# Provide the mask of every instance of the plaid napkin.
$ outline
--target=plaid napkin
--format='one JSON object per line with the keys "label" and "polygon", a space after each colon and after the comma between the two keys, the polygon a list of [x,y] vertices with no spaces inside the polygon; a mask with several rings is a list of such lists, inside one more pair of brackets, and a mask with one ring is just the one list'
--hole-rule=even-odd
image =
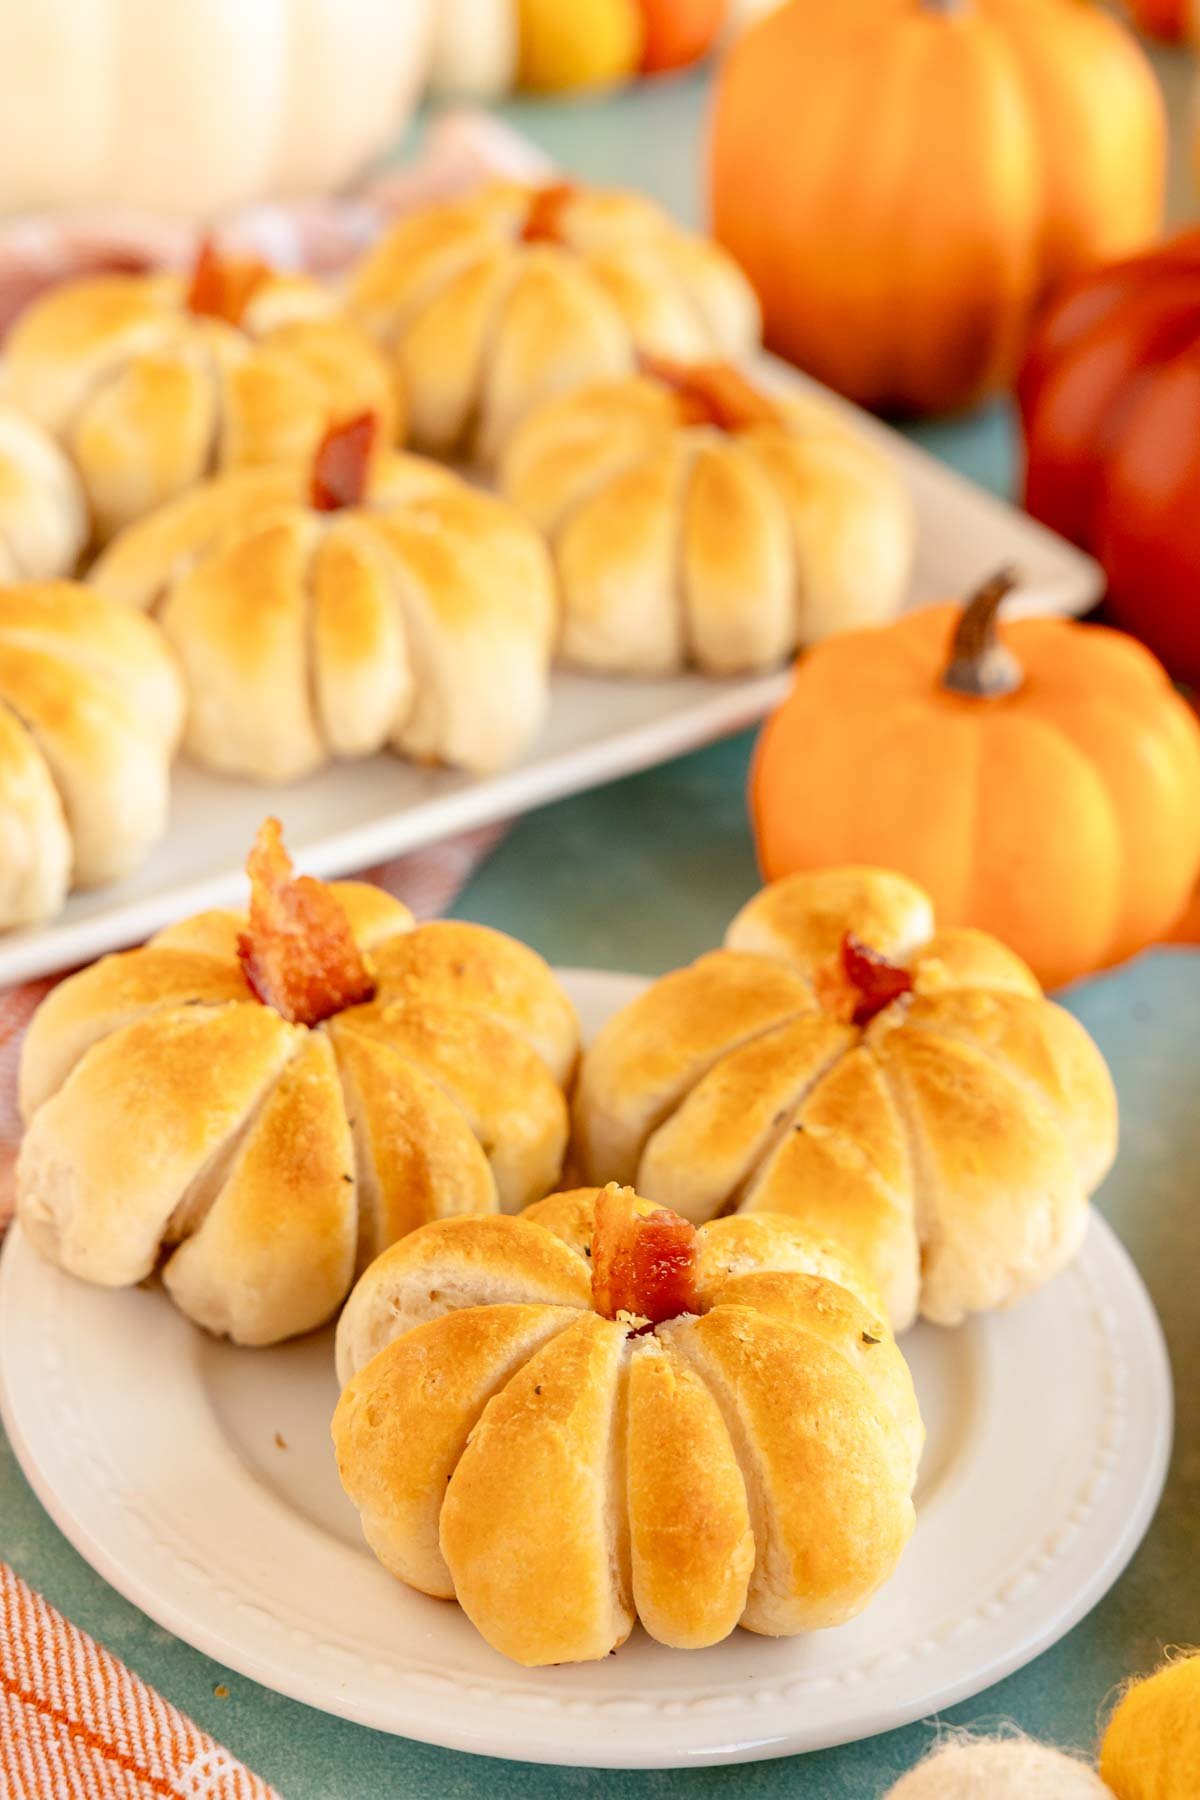
{"label": "plaid napkin", "polygon": [[0,1563],[0,1792],[9,1800],[247,1800],[279,1800],[278,1794],[102,1647],[71,1624],[4,1565]]}

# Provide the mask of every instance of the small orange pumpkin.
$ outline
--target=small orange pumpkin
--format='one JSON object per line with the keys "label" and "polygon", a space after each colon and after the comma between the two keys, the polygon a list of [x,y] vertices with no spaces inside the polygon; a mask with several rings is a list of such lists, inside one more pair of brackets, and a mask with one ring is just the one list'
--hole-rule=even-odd
{"label": "small orange pumpkin", "polygon": [[640,0],[645,34],[640,68],[643,74],[653,74],[681,68],[698,60],[707,53],[723,28],[729,8],[729,0]]}
{"label": "small orange pumpkin", "polygon": [[978,926],[1007,942],[1049,987],[1125,958],[1165,933],[1186,904],[1200,868],[1200,725],[1149,651],[1121,632],[1050,618],[1017,620],[997,630],[997,610],[1012,581],[1004,574],[986,585],[963,610],[945,605],[921,609],[884,628],[845,634],[817,646],[800,661],[791,694],[762,729],[751,774],[750,803],[761,868],[768,882],[796,870],[865,862],[895,868],[927,889],[944,924]]}
{"label": "small orange pumpkin", "polygon": [[1110,14],[1077,0],[893,0],[789,0],[736,39],[718,75],[713,114],[710,185],[714,234],[742,265],[763,300],[769,345],[864,404],[911,412],[959,408],[1009,383],[1032,307],[1046,290],[1100,260],[1138,248],[1155,234],[1161,215],[1165,159],[1164,108],[1152,71],[1132,36]]}

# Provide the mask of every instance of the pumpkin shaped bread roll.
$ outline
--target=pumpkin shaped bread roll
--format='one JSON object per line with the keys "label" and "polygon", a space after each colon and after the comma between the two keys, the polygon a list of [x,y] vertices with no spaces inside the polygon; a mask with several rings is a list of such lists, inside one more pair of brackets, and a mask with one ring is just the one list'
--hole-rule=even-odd
{"label": "pumpkin shaped bread roll", "polygon": [[25,309],[5,340],[5,397],[60,441],[81,475],[99,541],[217,470],[276,463],[307,463],[328,427],[371,409],[390,443],[403,421],[393,378],[369,337],[342,313],[331,291],[307,277],[276,272],[263,264],[222,258],[206,244],[191,273],[104,274],[63,283]]}
{"label": "pumpkin shaped bread roll", "polygon": [[120,879],[133,869],[165,831],[169,796],[169,771],[183,725],[183,691],[176,665],[165,640],[152,622],[113,610],[83,587],[64,581],[0,587],[0,928],[38,923],[58,913],[69,889],[100,886]]}
{"label": "pumpkin shaped bread roll", "polygon": [[247,1344],[266,1344],[317,1326],[342,1304],[356,1270],[413,1227],[448,1214],[514,1209],[548,1190],[558,1178],[568,1131],[563,1089],[577,1058],[577,1026],[572,1007],[542,960],[518,942],[483,927],[447,921],[416,926],[406,907],[370,885],[295,880],[272,820],[252,856],[252,913],[208,912],[168,929],[140,949],[107,957],[54,988],[35,1014],[22,1049],[20,1096],[27,1127],[16,1174],[22,1228],[53,1262],[85,1280],[121,1286],[142,1280],[159,1264],[172,1299],[197,1323]]}
{"label": "pumpkin shaped bread roll", "polygon": [[844,1248],[871,1275],[896,1330],[920,1316],[949,1326],[973,1312],[1008,1305],[1047,1280],[1073,1257],[1085,1231],[1089,1197],[1114,1161],[1117,1131],[1115,1091],[1101,1054],[1075,1018],[1045,999],[1028,969],[997,940],[972,929],[937,930],[930,900],[914,883],[885,871],[854,867],[796,874],[763,889],[731,923],[724,947],[661,979],[606,1023],[583,1059],[574,1108],[576,1162],[585,1179],[608,1173],[698,1223],[729,1211],[745,1221],[760,1212],[786,1215]]}
{"label": "pumpkin shaped bread roll", "polygon": [[680,365],[648,359],[639,375],[585,387],[535,409],[512,436],[500,464],[501,488],[547,537],[553,552],[561,593],[560,654],[568,664],[615,674],[661,674],[692,664],[716,676],[771,666],[802,645],[855,626],[880,623],[894,616],[909,589],[915,534],[912,506],[902,481],[885,457],[845,426],[827,406],[807,398],[767,396],[727,363]]}
{"label": "pumpkin shaped bread roll", "polygon": [[207,769],[266,782],[289,782],[335,759],[363,757],[389,746],[410,757],[488,773],[513,760],[539,729],[546,712],[556,606],[550,561],[536,532],[508,505],[422,458],[385,452],[369,414],[327,434],[310,468],[243,469],[203,483],[119,535],[91,568],[90,583],[115,602],[154,612],[179,656],[190,690],[185,750]]}
{"label": "pumpkin shaped bread roll", "polygon": [[372,1547],[387,1569],[412,1586],[457,1601],[491,1645],[526,1666],[601,1658],[625,1640],[636,1618],[660,1642],[689,1649],[717,1642],[738,1625],[775,1637],[837,1624],[855,1615],[891,1572],[913,1526],[911,1491],[924,1435],[909,1375],[868,1283],[846,1260],[786,1219],[761,1215],[751,1239],[731,1220],[701,1228],[614,1186],[551,1196],[516,1218],[444,1220],[417,1231],[364,1273],[338,1324],[338,1368],[345,1387],[332,1424],[340,1474]]}
{"label": "pumpkin shaped bread roll", "polygon": [[631,373],[639,350],[684,360],[745,355],[759,342],[759,313],[754,293],[732,259],[707,240],[681,230],[650,200],[638,194],[559,183],[545,189],[495,182],[468,196],[429,207],[399,221],[366,253],[348,278],[347,303],[390,355],[409,404],[412,442],[438,455],[460,454],[492,465],[513,427],[536,403],[594,380]]}
{"label": "pumpkin shaped bread roll", "polygon": [[0,582],[43,581],[72,574],[90,534],[87,507],[78,475],[54,439],[34,422],[8,406],[0,405]]}

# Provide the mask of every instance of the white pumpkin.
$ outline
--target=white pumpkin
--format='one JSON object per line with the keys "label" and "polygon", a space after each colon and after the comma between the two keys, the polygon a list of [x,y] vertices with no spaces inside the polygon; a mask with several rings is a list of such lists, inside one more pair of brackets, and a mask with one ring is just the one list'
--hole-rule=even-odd
{"label": "white pumpkin", "polygon": [[337,187],[394,139],[426,75],[436,0],[40,0],[0,6],[0,212],[103,203],[199,218],[251,199],[316,192]]}
{"label": "white pumpkin", "polygon": [[464,98],[489,99],[505,94],[516,84],[518,58],[518,33],[515,0],[440,0],[434,32],[430,85],[434,93]]}
{"label": "white pumpkin", "polygon": [[735,37],[766,13],[776,10],[783,0],[731,0],[730,8],[725,31],[725,37]]}

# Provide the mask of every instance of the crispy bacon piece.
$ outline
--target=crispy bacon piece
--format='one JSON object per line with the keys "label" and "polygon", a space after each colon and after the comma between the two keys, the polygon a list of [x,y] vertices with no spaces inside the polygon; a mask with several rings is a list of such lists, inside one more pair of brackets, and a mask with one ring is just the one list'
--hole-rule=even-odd
{"label": "crispy bacon piece", "polygon": [[368,484],[372,454],[378,423],[375,413],[365,412],[349,420],[332,425],[321,440],[314,457],[309,498],[315,510],[327,512],[362,504]]}
{"label": "crispy bacon piece", "polygon": [[272,273],[268,264],[256,260],[226,259],[219,254],[212,238],[206,236],[199,246],[186,299],[186,308],[194,314],[214,317],[235,325],[240,323],[253,296]]}
{"label": "crispy bacon piece", "polygon": [[612,1319],[623,1313],[645,1318],[651,1325],[700,1308],[695,1286],[696,1236],[692,1223],[664,1207],[647,1214],[637,1213],[633,1189],[610,1186],[601,1191],[596,1201],[591,1252],[593,1303],[597,1311]]}
{"label": "crispy bacon piece", "polygon": [[238,955],[248,982],[258,999],[276,1009],[287,1021],[313,1026],[341,1010],[372,999],[375,987],[341,905],[327,885],[308,876],[294,877],[292,861],[283,844],[280,821],[269,817],[262,825],[246,865],[251,884],[249,928],[238,936]]}
{"label": "crispy bacon piece", "polygon": [[521,233],[522,240],[527,243],[544,242],[562,242],[562,215],[567,203],[575,196],[576,186],[570,182],[562,181],[539,188],[532,193],[529,209]]}
{"label": "crispy bacon piece", "polygon": [[736,367],[724,361],[689,364],[644,354],[640,360],[642,371],[672,389],[677,397],[682,422],[689,425],[706,425],[731,434],[757,425],[782,423],[782,414],[776,404],[751,384]]}
{"label": "crispy bacon piece", "polygon": [[845,1017],[856,1026],[865,1027],[873,1018],[896,1000],[914,990],[911,971],[890,962],[848,930],[842,938],[839,966],[817,981],[819,994],[827,1009]]}

